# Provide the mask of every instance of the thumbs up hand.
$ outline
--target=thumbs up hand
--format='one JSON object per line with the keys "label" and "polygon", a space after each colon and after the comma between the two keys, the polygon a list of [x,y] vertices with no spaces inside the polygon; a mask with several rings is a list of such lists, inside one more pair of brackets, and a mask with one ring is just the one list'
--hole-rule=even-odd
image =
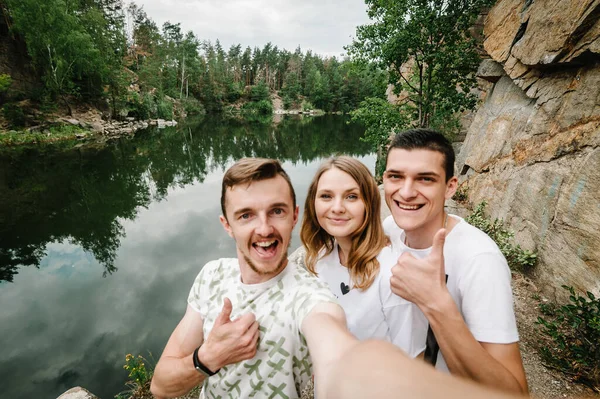
{"label": "thumbs up hand", "polygon": [[212,371],[215,371],[226,365],[253,358],[256,353],[259,334],[259,325],[253,313],[247,313],[233,320],[230,319],[232,310],[232,302],[225,297],[222,310],[215,320],[213,327],[198,352],[198,356],[201,362]]}
{"label": "thumbs up hand", "polygon": [[403,253],[399,258],[396,264],[392,269],[392,276],[390,280],[391,288],[392,292],[411,302],[415,303],[423,312],[428,307],[437,299],[441,297],[443,293],[447,291],[445,279],[445,273],[443,249],[445,241],[446,229],[440,229],[434,236],[432,249],[429,255],[422,259],[417,259],[409,253]]}
{"label": "thumbs up hand", "polygon": [[214,328],[231,322],[230,318],[232,310],[232,304],[228,297],[227,299],[225,296],[222,310],[215,320],[213,327]]}

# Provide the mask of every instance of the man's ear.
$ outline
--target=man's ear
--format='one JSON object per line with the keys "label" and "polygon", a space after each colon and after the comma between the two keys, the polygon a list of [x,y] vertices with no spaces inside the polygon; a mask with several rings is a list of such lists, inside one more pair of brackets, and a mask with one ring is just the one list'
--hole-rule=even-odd
{"label": "man's ear", "polygon": [[225,230],[229,235],[229,236],[233,238],[233,233],[231,227],[228,222],[224,215],[220,215],[219,219],[222,225]]}
{"label": "man's ear", "polygon": [[456,176],[453,176],[446,184],[446,188],[445,199],[451,199],[457,190],[458,186],[458,180]]}
{"label": "man's ear", "polygon": [[299,205],[296,205],[294,212],[293,219],[293,225],[295,228],[296,223],[298,222],[299,214]]}

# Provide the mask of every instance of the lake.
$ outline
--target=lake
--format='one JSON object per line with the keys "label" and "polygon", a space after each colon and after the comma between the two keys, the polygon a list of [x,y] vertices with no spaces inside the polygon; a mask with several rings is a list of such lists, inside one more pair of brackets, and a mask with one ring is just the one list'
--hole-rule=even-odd
{"label": "lake", "polygon": [[[104,144],[80,145],[65,142],[31,148],[0,149],[0,371],[1,398],[54,398],[73,386],[82,386],[104,399],[111,398],[126,387],[127,373],[123,368],[127,353],[158,359],[169,335],[185,311],[187,295],[195,277],[203,265],[212,259],[235,256],[235,244],[223,230],[218,220],[221,179],[225,169],[237,159],[246,156],[274,157],[280,159],[291,178],[302,210],[308,186],[321,160],[333,154],[347,154],[360,158],[373,172],[376,159],[368,145],[358,140],[364,130],[341,116],[286,117],[274,125],[212,118],[161,130],[149,130]],[[298,225],[294,232],[291,251],[300,245]]]}

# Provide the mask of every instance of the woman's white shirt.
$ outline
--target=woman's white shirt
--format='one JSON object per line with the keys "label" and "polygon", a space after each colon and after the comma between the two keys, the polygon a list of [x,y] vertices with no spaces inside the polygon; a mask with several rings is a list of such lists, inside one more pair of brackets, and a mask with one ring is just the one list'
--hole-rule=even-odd
{"label": "woman's white shirt", "polygon": [[415,357],[425,350],[428,321],[416,305],[394,294],[391,290],[390,285],[391,269],[397,261],[389,247],[385,247],[377,257],[380,267],[372,285],[364,291],[352,286],[348,269],[339,262],[338,244],[335,244],[333,251],[319,260],[316,265],[316,271],[320,279],[328,284],[331,291],[338,299],[340,304],[345,311],[349,330],[360,340],[373,338],[386,340],[401,348],[411,357]]}

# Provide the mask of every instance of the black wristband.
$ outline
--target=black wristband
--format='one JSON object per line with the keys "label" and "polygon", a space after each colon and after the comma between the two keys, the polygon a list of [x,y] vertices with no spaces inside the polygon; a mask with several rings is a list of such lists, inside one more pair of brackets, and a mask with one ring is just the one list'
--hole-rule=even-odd
{"label": "black wristband", "polygon": [[193,354],[193,360],[195,369],[199,372],[207,376],[208,377],[212,376],[216,374],[221,370],[219,369],[218,369],[214,372],[209,369],[199,360],[198,356],[198,352],[200,348],[199,346],[198,348],[196,348]]}

